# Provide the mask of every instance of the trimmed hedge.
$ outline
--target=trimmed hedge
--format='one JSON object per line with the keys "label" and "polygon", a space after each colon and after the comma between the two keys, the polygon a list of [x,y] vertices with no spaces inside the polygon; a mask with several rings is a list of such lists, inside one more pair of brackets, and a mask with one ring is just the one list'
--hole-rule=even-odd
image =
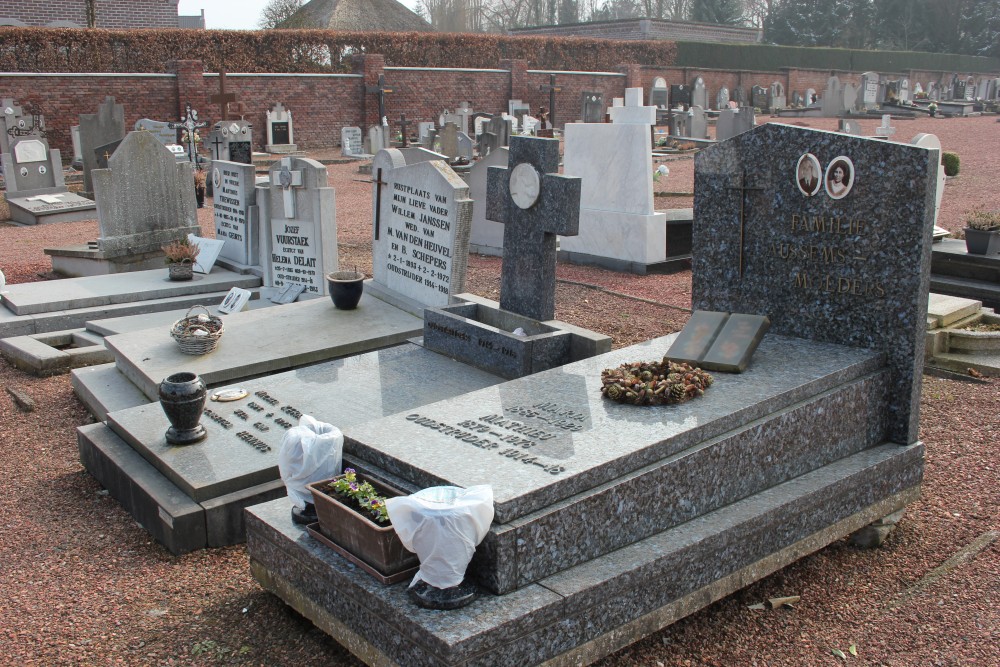
{"label": "trimmed hedge", "polygon": [[876,51],[806,47],[781,46],[762,44],[725,44],[679,41],[675,66],[730,70],[777,71],[787,67],[826,70],[896,72],[911,70],[979,73],[992,73],[1000,71],[1000,59],[996,58],[922,52]]}
{"label": "trimmed hedge", "polygon": [[0,72],[120,72],[161,73],[169,71],[171,60],[202,60],[207,70],[252,73],[283,72],[351,73],[354,55],[368,53],[384,55],[386,66],[495,68],[504,59],[525,59],[531,69],[595,71],[616,71],[624,63],[667,66],[675,60],[676,48],[672,41],[618,41],[565,37],[514,37],[491,34],[434,33],[346,32],[319,30],[217,31],[195,30],[98,30],[30,28],[0,28]]}
{"label": "trimmed hedge", "polygon": [[946,176],[953,177],[958,175],[960,171],[960,159],[957,153],[949,152],[943,152],[941,156],[941,162]]}

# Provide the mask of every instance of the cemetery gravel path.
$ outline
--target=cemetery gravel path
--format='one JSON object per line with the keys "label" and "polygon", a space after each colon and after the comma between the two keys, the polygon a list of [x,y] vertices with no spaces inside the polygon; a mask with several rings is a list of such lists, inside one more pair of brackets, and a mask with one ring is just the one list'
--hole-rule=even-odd
{"label": "cemetery gravel path", "polygon": [[[24,412],[7,391],[0,390],[0,625],[0,665],[359,665],[346,651],[253,582],[242,546],[209,550],[174,558],[151,539],[81,467],[75,444],[75,427],[89,421],[65,377],[33,378],[0,361],[0,386],[25,392],[36,404],[33,412]],[[890,665],[1000,665],[1000,466],[996,454],[1000,423],[1000,379],[969,382],[924,377],[920,435],[928,447],[923,497],[911,506],[887,544],[868,552],[836,543],[602,661],[599,665],[735,666]],[[690,273],[638,278],[590,268],[559,265],[556,317],[612,335],[617,348],[683,327],[690,302]],[[1000,153],[996,149],[1000,127],[994,118],[894,121],[904,138],[922,131],[935,132],[962,160],[962,175],[947,182],[940,223],[951,231],[962,228],[961,216],[977,204],[1000,210]],[[95,238],[96,221],[30,228],[0,227],[0,264],[11,283],[39,280],[50,267],[41,249]],[[341,261],[370,273],[370,196],[353,163],[329,167],[337,198]],[[499,259],[470,257],[468,290],[497,299]],[[691,192],[693,160],[671,159],[667,190]],[[801,595],[793,609],[749,609],[771,597]],[[837,121],[792,119],[792,123],[833,130]],[[198,212],[202,227],[211,236],[210,208]],[[684,198],[669,197],[669,206],[684,206]],[[864,130],[871,131],[879,122],[866,120]]]}

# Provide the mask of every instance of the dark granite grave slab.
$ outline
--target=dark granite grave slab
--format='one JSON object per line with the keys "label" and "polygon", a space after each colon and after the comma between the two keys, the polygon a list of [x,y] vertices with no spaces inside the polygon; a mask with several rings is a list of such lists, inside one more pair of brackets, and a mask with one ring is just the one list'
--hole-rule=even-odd
{"label": "dark granite grave slab", "polygon": [[[901,444],[916,441],[931,253],[931,242],[938,163],[935,152],[913,146],[779,124],[766,124],[699,152],[695,159],[692,308],[768,316],[772,332],[884,351],[892,371],[890,439]],[[824,169],[842,156],[854,162],[850,191],[842,199],[832,199],[824,190],[810,198],[799,190],[795,174],[798,159],[806,153],[814,154]]]}
{"label": "dark granite grave slab", "polygon": [[[808,472],[822,466],[883,442],[886,425],[884,415],[888,375],[884,370],[819,395],[636,471],[505,525],[494,524],[477,553],[469,574],[491,592],[502,594],[530,584],[572,566],[597,557]],[[581,525],[587,525],[586,539],[581,539]]]}
{"label": "dark granite grave slab", "polygon": [[984,306],[995,309],[1000,307],[1000,257],[968,254],[964,240],[952,239],[944,239],[933,244],[931,267],[930,290],[935,293],[974,299],[982,301]]}
{"label": "dark granite grave slab", "polygon": [[586,664],[635,641],[914,500],[920,491],[922,444],[906,447],[883,445],[861,452],[775,487],[504,596],[485,595],[466,608],[445,613],[419,609],[406,598],[406,583],[384,586],[308,536],[303,527],[292,525],[286,499],[248,509],[248,547],[252,572],[264,588],[279,596],[369,665],[533,665],[558,658],[558,664]]}
{"label": "dark granite grave slab", "polygon": [[768,335],[754,358],[754,372],[743,376],[719,375],[705,397],[660,409],[645,409],[614,403],[600,397],[600,370],[636,360],[660,360],[674,338],[670,336],[616,351],[371,422],[345,428],[345,452],[420,486],[492,484],[497,523],[506,523],[631,472],[883,367],[883,355],[866,350]]}

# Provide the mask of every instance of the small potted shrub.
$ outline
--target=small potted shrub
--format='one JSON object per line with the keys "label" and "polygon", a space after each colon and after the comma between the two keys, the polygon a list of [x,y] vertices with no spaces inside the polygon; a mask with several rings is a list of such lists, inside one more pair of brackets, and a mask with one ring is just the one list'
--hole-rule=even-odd
{"label": "small potted shrub", "polygon": [[203,208],[206,194],[207,182],[206,174],[202,169],[197,169],[194,173],[194,180],[196,199],[198,208]]}
{"label": "small potted shrub", "polygon": [[180,281],[192,279],[194,262],[200,251],[200,247],[190,242],[187,237],[173,242],[162,248],[165,255],[165,261],[168,266],[168,276],[170,280]]}
{"label": "small potted shrub", "polygon": [[980,209],[975,209],[966,216],[966,227],[964,231],[968,253],[982,255],[993,255],[1000,254],[1000,211],[987,211]]}
{"label": "small potted shrub", "polygon": [[954,177],[958,175],[960,170],[960,160],[958,154],[951,152],[943,152],[941,158],[941,162],[944,168],[945,175],[949,177]]}

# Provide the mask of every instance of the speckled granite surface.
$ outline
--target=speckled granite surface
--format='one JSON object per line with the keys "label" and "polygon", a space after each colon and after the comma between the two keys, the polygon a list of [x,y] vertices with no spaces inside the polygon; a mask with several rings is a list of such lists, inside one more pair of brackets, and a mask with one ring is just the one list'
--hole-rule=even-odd
{"label": "speckled granite surface", "polygon": [[[670,622],[672,609],[697,609],[860,527],[915,497],[922,473],[923,446],[918,443],[905,448],[889,443],[865,450],[676,527],[503,596],[485,595],[464,609],[444,612],[421,610],[406,598],[406,582],[385,588],[291,523],[287,498],[247,509],[248,549],[254,574],[266,588],[277,594],[370,664],[491,666],[499,664],[533,665],[573,651],[586,651],[588,644],[619,629],[618,645],[628,644]],[[662,622],[637,625],[638,619],[664,612]],[[607,651],[585,653],[587,663]]]}
{"label": "speckled granite surface", "polygon": [[[769,316],[772,332],[880,350],[887,353],[893,388],[890,403],[890,439],[901,444],[916,441],[920,387],[919,376],[923,361],[922,331],[926,314],[937,164],[928,150],[907,145],[785,125],[766,124],[698,153],[695,162],[692,307]],[[848,194],[834,199],[822,184],[814,197],[802,193],[797,178],[800,156],[814,154],[823,172],[846,156],[853,165]]]}

